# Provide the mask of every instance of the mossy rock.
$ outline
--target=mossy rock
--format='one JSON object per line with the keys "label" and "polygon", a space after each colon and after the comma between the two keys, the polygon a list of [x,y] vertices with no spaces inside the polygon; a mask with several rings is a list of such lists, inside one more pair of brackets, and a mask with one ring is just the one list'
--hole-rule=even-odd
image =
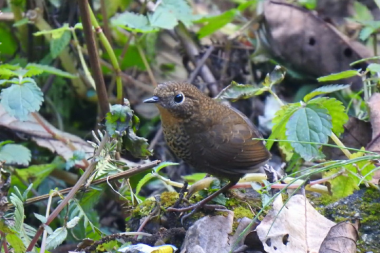
{"label": "mossy rock", "polygon": [[329,205],[324,208],[319,207],[320,211],[325,215],[325,217],[338,223],[344,221],[348,220],[352,221],[356,219],[360,219],[360,224],[359,233],[360,237],[358,243],[358,252],[377,252],[380,247],[380,193],[378,190],[367,188],[369,189],[362,189],[347,197]]}

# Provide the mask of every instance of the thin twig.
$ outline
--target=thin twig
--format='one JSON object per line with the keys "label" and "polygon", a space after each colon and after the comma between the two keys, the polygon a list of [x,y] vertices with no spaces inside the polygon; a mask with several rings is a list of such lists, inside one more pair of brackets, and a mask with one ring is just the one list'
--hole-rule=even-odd
{"label": "thin twig", "polygon": [[[181,42],[181,43],[190,59],[195,66],[199,60],[198,61],[197,57],[200,53],[199,54],[200,51],[198,47],[192,38],[185,26],[181,23],[175,28],[175,30],[177,35]],[[218,93],[217,81],[212,73],[210,69],[207,65],[205,65],[200,69],[200,74],[204,82],[208,84],[208,89],[209,89],[212,96],[215,97]]]}
{"label": "thin twig", "polygon": [[151,81],[153,85],[154,86],[156,87],[158,85],[153,73],[153,72],[148,62],[144,52],[141,47],[139,43],[136,43],[136,46],[140,55],[141,59],[142,59],[144,64],[146,68]]}
{"label": "thin twig", "polygon": [[193,82],[197,76],[201,69],[205,64],[205,63],[208,59],[214,49],[213,45],[212,47],[211,45],[203,56],[199,62],[198,60],[196,67],[192,72],[189,78],[188,79],[188,83],[193,83]]}
{"label": "thin twig", "polygon": [[154,137],[150,143],[149,148],[147,149],[151,150],[153,149],[162,135],[163,130],[161,125],[160,127],[156,133]]}
{"label": "thin twig", "polygon": [[[88,49],[90,61],[90,65],[94,78],[96,86],[96,90],[99,101],[100,109],[100,118],[105,118],[106,114],[110,110],[108,100],[107,92],[102,72],[100,66],[98,51],[93,32],[90,14],[90,8],[89,10],[88,0],[79,0],[78,3],[81,16],[82,20],[83,28]],[[96,30],[99,27],[95,27]]]}
{"label": "thin twig", "polygon": [[[108,181],[112,181],[121,179],[122,178],[127,178],[133,176],[133,175],[141,173],[152,168],[161,162],[160,160],[156,160],[156,161],[151,162],[122,172],[108,177]],[[49,194],[45,194],[40,196],[28,199],[24,202],[24,205],[26,205],[38,202],[45,199],[49,198]],[[74,187],[70,187],[59,191],[52,197],[57,197],[59,193],[60,194],[64,195],[70,192],[73,188]],[[90,184],[92,185],[96,185],[104,183],[107,181],[107,178],[103,178],[101,179],[95,180]],[[10,203],[7,203],[7,208],[12,208],[14,204]],[[84,189],[86,185],[82,185],[79,189]]]}
{"label": "thin twig", "polygon": [[[94,157],[95,157],[92,162],[87,168],[74,186],[70,191],[68,194],[62,201],[49,216],[45,224],[45,225],[49,225],[58,215],[73,197],[91,175],[95,169],[96,167],[97,162],[96,157],[98,157],[103,150],[106,144],[109,140],[109,135],[106,133],[103,138],[98,148],[95,153]],[[44,230],[44,226],[42,224],[37,231],[35,235],[31,241],[26,251],[32,251],[39,238],[42,234]]]}

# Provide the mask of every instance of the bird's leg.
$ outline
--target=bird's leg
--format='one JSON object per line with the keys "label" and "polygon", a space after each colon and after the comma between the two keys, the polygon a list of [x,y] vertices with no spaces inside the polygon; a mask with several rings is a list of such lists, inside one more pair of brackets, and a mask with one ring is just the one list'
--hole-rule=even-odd
{"label": "bird's leg", "polygon": [[189,214],[184,216],[181,220],[183,220],[192,215],[198,210],[202,207],[207,203],[220,194],[226,191],[233,186],[239,181],[237,180],[231,180],[229,183],[217,191],[212,194],[201,201],[197,203],[187,207],[181,208],[176,208],[170,207],[166,210],[172,212],[182,212],[192,210]]}

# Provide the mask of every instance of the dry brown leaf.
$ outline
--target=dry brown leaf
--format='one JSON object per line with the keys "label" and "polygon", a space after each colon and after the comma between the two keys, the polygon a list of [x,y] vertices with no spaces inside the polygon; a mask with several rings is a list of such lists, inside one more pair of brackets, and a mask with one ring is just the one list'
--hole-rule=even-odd
{"label": "dry brown leaf", "polygon": [[[280,1],[265,1],[264,8],[264,20],[261,24],[259,31],[259,36],[261,43],[269,55],[278,61],[282,65],[305,78],[315,79],[315,78],[350,69],[349,64],[360,59],[373,56],[369,49],[357,42],[349,40],[349,38],[321,19],[309,11]],[[358,76],[349,80],[353,82],[353,87],[357,87],[361,85],[361,80]]]}
{"label": "dry brown leaf", "polygon": [[354,224],[347,222],[342,222],[330,228],[331,229],[323,242],[319,251],[319,253],[352,253],[356,252],[356,243],[358,239],[358,223]]}
{"label": "dry brown leaf", "polygon": [[380,153],[380,93],[376,93],[371,96],[371,97],[368,102],[368,104],[370,111],[370,116],[372,128],[372,138],[371,142],[367,145],[367,149],[371,151],[378,152]]}
{"label": "dry brown leaf", "polygon": [[293,195],[284,208],[281,195],[273,202],[273,208],[263,220],[257,228],[257,233],[264,246],[265,251],[271,253],[294,253],[317,252],[319,249],[322,242],[328,233],[329,229],[336,224],[335,223],[327,219],[320,214],[313,208],[305,197],[301,195]]}
{"label": "dry brown leaf", "polygon": [[[48,148],[51,152],[56,153],[61,156],[66,160],[72,158],[74,150],[69,147],[65,142],[57,139],[51,133],[52,133],[67,141],[71,143],[76,150],[80,150],[85,152],[87,158],[91,157],[94,151],[93,147],[85,141],[77,136],[73,135],[69,133],[63,132],[57,129],[38,114],[33,114],[52,132],[50,133],[41,125],[37,121],[37,119],[30,114],[27,121],[20,121],[15,118],[7,113],[4,108],[0,104],[0,125],[13,131],[18,133],[22,133],[29,137],[34,141],[40,146],[43,147]],[[84,162],[78,160],[77,165],[84,166]]]}

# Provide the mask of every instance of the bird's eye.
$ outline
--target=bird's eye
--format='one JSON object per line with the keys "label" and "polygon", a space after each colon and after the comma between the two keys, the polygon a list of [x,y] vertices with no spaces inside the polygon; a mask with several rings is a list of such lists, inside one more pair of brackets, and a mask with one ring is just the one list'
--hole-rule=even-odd
{"label": "bird's eye", "polygon": [[181,93],[179,94],[177,94],[174,98],[174,102],[177,103],[182,103],[184,99],[184,95]]}

